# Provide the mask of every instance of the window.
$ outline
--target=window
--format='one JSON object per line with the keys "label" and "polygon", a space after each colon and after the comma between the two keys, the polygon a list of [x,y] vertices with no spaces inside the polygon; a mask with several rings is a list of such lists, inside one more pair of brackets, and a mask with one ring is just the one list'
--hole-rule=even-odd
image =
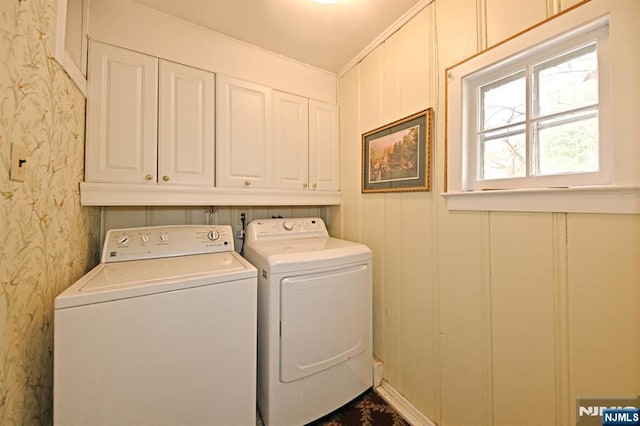
{"label": "window", "polygon": [[637,100],[640,70],[640,40],[637,36],[636,24],[640,16],[640,9],[634,1],[591,0],[582,2],[446,70],[446,179],[443,195],[450,210],[622,213],[640,213],[640,104]]}
{"label": "window", "polygon": [[608,63],[606,45],[609,27],[599,23],[595,31],[588,26],[573,32],[570,36],[564,35],[522,53],[517,60],[510,59],[493,64],[486,70],[479,70],[463,78],[463,105],[467,122],[462,125],[469,130],[463,135],[468,167],[464,189],[469,190],[500,189],[579,185],[608,183],[607,155],[600,155],[607,147],[607,141],[599,136],[599,104],[607,105],[608,81],[599,78],[599,63]]}

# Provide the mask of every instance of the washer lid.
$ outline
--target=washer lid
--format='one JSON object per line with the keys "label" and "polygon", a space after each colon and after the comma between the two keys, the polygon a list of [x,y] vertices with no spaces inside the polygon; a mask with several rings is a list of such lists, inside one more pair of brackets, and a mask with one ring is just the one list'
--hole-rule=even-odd
{"label": "washer lid", "polygon": [[271,273],[318,268],[355,262],[362,262],[371,261],[372,253],[368,247],[362,244],[330,237],[325,238],[313,238],[286,240],[247,242],[245,249],[245,257],[257,264],[257,259],[262,259],[267,263]]}
{"label": "washer lid", "polygon": [[161,258],[113,263],[101,263],[62,293],[55,300],[55,309],[103,302],[189,288],[204,285],[216,284],[240,279],[256,277],[257,273],[255,268],[235,252],[225,252],[165,258]]}

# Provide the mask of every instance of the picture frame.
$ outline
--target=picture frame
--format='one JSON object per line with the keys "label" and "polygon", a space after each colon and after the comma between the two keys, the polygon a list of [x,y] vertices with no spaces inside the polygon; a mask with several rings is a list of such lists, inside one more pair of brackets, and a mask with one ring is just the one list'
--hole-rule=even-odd
{"label": "picture frame", "polygon": [[432,142],[433,108],[429,108],[384,126],[362,134],[362,193],[399,192],[431,191],[431,164]]}

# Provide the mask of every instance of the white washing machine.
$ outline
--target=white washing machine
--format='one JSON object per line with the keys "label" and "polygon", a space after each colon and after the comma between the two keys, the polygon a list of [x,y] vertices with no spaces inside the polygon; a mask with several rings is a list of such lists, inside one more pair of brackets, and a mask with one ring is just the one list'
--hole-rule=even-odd
{"label": "white washing machine", "polygon": [[54,318],[54,424],[62,426],[80,425],[256,425],[256,383],[257,293],[256,269],[234,251],[234,241],[231,226],[199,226],[195,225],[134,228],[108,231],[103,248],[101,263],[56,298]]}
{"label": "white washing machine", "polygon": [[301,218],[297,219],[274,219],[253,221],[247,226],[244,255],[258,270],[258,406],[265,424],[275,426],[299,426],[320,418],[348,402],[372,386],[372,254],[367,246],[330,237],[323,221],[318,218]]}

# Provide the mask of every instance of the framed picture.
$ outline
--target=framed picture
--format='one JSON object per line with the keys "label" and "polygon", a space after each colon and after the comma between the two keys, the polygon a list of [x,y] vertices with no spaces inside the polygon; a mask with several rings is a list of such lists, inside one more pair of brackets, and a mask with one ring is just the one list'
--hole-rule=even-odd
{"label": "framed picture", "polygon": [[362,193],[418,191],[431,191],[431,156],[433,109],[429,108],[422,111],[366,133],[362,134]]}

